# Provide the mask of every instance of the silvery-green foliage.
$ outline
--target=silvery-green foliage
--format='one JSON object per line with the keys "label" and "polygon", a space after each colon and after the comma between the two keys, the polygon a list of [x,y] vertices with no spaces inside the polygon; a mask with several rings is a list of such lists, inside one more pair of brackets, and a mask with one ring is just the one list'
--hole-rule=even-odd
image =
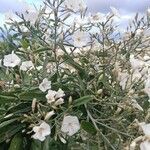
{"label": "silvery-green foliage", "polygon": [[134,149],[145,146],[149,146],[146,136],[148,133],[150,116],[149,111],[150,83],[149,69],[150,65],[150,57],[149,48],[150,40],[149,17],[149,8],[146,16],[141,18],[137,14],[124,32],[122,32],[115,21],[116,17],[120,18],[119,12],[115,8],[111,7],[111,12],[107,14],[98,13],[92,14],[86,14],[87,7],[84,1],[72,0],[45,0],[39,10],[29,7],[21,13],[17,13],[15,18],[8,19],[4,29],[1,29],[3,34],[0,44],[0,149],[18,150],[27,149],[47,150],[51,149],[62,150],[70,149],[89,150],[111,150]]}

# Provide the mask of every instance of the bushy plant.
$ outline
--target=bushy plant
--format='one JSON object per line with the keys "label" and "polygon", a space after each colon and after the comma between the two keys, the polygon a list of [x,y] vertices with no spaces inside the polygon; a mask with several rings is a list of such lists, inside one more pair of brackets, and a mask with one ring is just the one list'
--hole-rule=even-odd
{"label": "bushy plant", "polygon": [[149,136],[150,129],[149,125],[150,115],[149,107],[150,87],[150,75],[149,77],[150,57],[149,47],[150,41],[150,31],[149,27],[150,15],[149,9],[144,17],[139,17],[137,14],[124,33],[119,31],[120,27],[115,24],[115,18],[120,17],[118,11],[113,7],[111,12],[107,14],[97,13],[87,15],[87,7],[84,1],[74,0],[46,0],[43,5],[39,10],[29,8],[22,13],[16,13],[17,19],[10,18],[5,26],[1,31],[3,32],[0,44],[0,128],[0,149],[19,150],[70,150],[132,150],[137,149],[146,150],[150,149]]}

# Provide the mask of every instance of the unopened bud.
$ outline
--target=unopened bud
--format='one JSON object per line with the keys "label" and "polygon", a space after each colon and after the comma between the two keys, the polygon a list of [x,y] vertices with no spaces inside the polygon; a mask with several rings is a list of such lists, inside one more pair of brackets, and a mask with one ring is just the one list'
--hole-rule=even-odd
{"label": "unopened bud", "polygon": [[73,104],[72,103],[72,96],[70,96],[69,99],[69,105]]}
{"label": "unopened bud", "polygon": [[44,120],[48,120],[56,113],[53,111],[51,111],[47,113]]}
{"label": "unopened bud", "polygon": [[103,89],[100,89],[97,91],[98,92],[96,93],[100,95],[103,91]]}
{"label": "unopened bud", "polygon": [[59,136],[60,141],[65,144],[66,144],[66,140],[63,138]]}
{"label": "unopened bud", "polygon": [[37,101],[35,97],[32,102],[32,107],[31,105],[32,109],[32,112],[36,111],[35,110],[36,105],[36,101]]}
{"label": "unopened bud", "polygon": [[135,150],[136,145],[137,144],[133,141],[130,146],[130,150]]}
{"label": "unopened bud", "polygon": [[64,99],[63,98],[59,98],[55,103],[54,105],[56,106],[60,105],[64,103]]}
{"label": "unopened bud", "polygon": [[103,76],[103,74],[101,74],[98,79],[99,81],[102,80]]}

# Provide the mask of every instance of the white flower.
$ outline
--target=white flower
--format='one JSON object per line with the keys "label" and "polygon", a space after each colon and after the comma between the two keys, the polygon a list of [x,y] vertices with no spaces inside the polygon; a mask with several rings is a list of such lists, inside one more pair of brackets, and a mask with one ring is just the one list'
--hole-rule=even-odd
{"label": "white flower", "polygon": [[25,61],[24,63],[23,61],[20,67],[20,70],[26,71],[30,70],[34,68],[34,66],[32,62],[33,61]]}
{"label": "white flower", "polygon": [[148,16],[150,16],[150,8],[148,8],[147,11]]}
{"label": "white flower", "polygon": [[123,32],[123,40],[125,40],[125,41],[129,39],[131,37],[131,33],[129,32]]}
{"label": "white flower", "polygon": [[9,11],[4,14],[5,20],[5,22],[11,22],[11,19],[15,20],[14,19],[16,20],[16,17],[14,13],[12,12],[14,11]]}
{"label": "white flower", "polygon": [[52,90],[49,90],[47,95],[46,96],[47,102],[51,104],[53,102],[55,102],[55,105],[59,105],[64,103],[64,99],[61,98],[65,96],[65,95],[64,91],[61,89],[60,88],[57,92]]}
{"label": "white flower", "polygon": [[150,143],[147,139],[146,141],[143,141],[140,145],[140,150],[150,150]]}
{"label": "white flower", "polygon": [[61,126],[61,131],[65,133],[70,136],[74,135],[76,133],[76,131],[77,133],[80,128],[80,126],[78,118],[75,116],[65,116],[63,120],[62,127]]}
{"label": "white flower", "polygon": [[0,59],[0,67],[2,67],[2,59]]}
{"label": "white flower", "polygon": [[75,12],[80,11],[82,11],[86,9],[86,5],[84,1],[85,0],[65,0],[64,3],[64,4],[66,8],[71,10]]}
{"label": "white flower", "polygon": [[145,86],[144,91],[149,97],[150,99],[150,78],[148,78],[145,82]]}
{"label": "white flower", "polygon": [[74,18],[73,23],[75,24],[76,28],[78,28],[84,25],[89,23],[88,18],[87,17],[81,18],[81,16],[78,16]]}
{"label": "white flower", "polygon": [[145,62],[145,66],[150,66],[150,57],[147,55],[146,54],[143,58]]}
{"label": "white flower", "polygon": [[77,47],[82,47],[86,46],[89,41],[89,38],[87,33],[82,31],[77,31],[73,34],[73,38],[74,46]]}
{"label": "white flower", "polygon": [[33,127],[33,131],[36,133],[32,136],[34,139],[37,139],[41,141],[43,141],[47,138],[45,137],[51,134],[51,129],[49,125],[50,124],[45,123],[47,122],[42,122],[40,126],[37,126]]}
{"label": "white flower", "polygon": [[115,8],[111,6],[110,8],[112,12],[113,15],[119,18],[121,18],[121,17],[118,10]]}
{"label": "white flower", "polygon": [[26,5],[23,11],[24,11],[23,16],[24,14],[24,18],[27,22],[28,20],[33,26],[37,20],[39,16],[39,12],[34,8],[28,5],[28,4],[24,4]]}
{"label": "white flower", "polygon": [[141,123],[141,125],[140,125],[145,135],[150,136],[150,124]]}
{"label": "white flower", "polygon": [[131,66],[133,70],[140,69],[142,69],[143,65],[144,67],[144,62],[138,59],[135,59],[133,54],[130,55],[130,60]]}
{"label": "white flower", "polygon": [[49,63],[46,65],[47,73],[55,73],[57,69],[55,63]]}
{"label": "white flower", "polygon": [[55,96],[56,100],[58,98],[60,98],[65,96],[65,94],[63,90],[59,88],[59,89],[56,94]]}
{"label": "white flower", "polygon": [[119,72],[118,77],[119,78],[117,78],[120,83],[119,83],[123,90],[125,90],[125,88],[127,84],[127,82],[129,78],[129,74],[126,72]]}
{"label": "white flower", "polygon": [[51,81],[47,81],[49,80],[46,78],[45,79],[44,78],[42,82],[39,86],[39,89],[43,92],[44,92],[49,89],[51,88]]}
{"label": "white flower", "polygon": [[142,77],[141,73],[137,70],[135,70],[132,75],[132,81],[138,82],[137,81]]}
{"label": "white flower", "polygon": [[93,23],[99,23],[103,21],[104,19],[104,14],[97,12],[99,13],[94,14],[90,14],[89,19],[90,22]]}
{"label": "white flower", "polygon": [[136,36],[142,36],[144,31],[143,29],[137,29],[136,32]]}
{"label": "white flower", "polygon": [[15,55],[13,51],[12,53],[4,56],[3,62],[4,66],[9,67],[14,67],[20,64],[21,60],[16,54]]}
{"label": "white flower", "polygon": [[47,95],[46,96],[47,102],[50,103],[55,102],[55,96],[57,92],[52,90],[49,90]]}

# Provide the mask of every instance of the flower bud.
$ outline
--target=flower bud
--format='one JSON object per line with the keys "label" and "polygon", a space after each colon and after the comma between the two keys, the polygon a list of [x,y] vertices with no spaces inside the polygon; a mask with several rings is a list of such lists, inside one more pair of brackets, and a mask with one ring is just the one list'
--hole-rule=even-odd
{"label": "flower bud", "polygon": [[103,92],[103,89],[99,89],[97,92],[98,96],[99,95]]}
{"label": "flower bud", "polygon": [[55,103],[54,105],[56,106],[60,105],[64,103],[64,99],[63,98],[59,98]]}
{"label": "flower bud", "polygon": [[32,112],[36,111],[35,110],[36,105],[36,101],[37,101],[35,97],[32,102],[32,107],[31,105],[32,109]]}
{"label": "flower bud", "polygon": [[56,113],[54,111],[51,111],[47,113],[44,119],[44,120],[48,120]]}

